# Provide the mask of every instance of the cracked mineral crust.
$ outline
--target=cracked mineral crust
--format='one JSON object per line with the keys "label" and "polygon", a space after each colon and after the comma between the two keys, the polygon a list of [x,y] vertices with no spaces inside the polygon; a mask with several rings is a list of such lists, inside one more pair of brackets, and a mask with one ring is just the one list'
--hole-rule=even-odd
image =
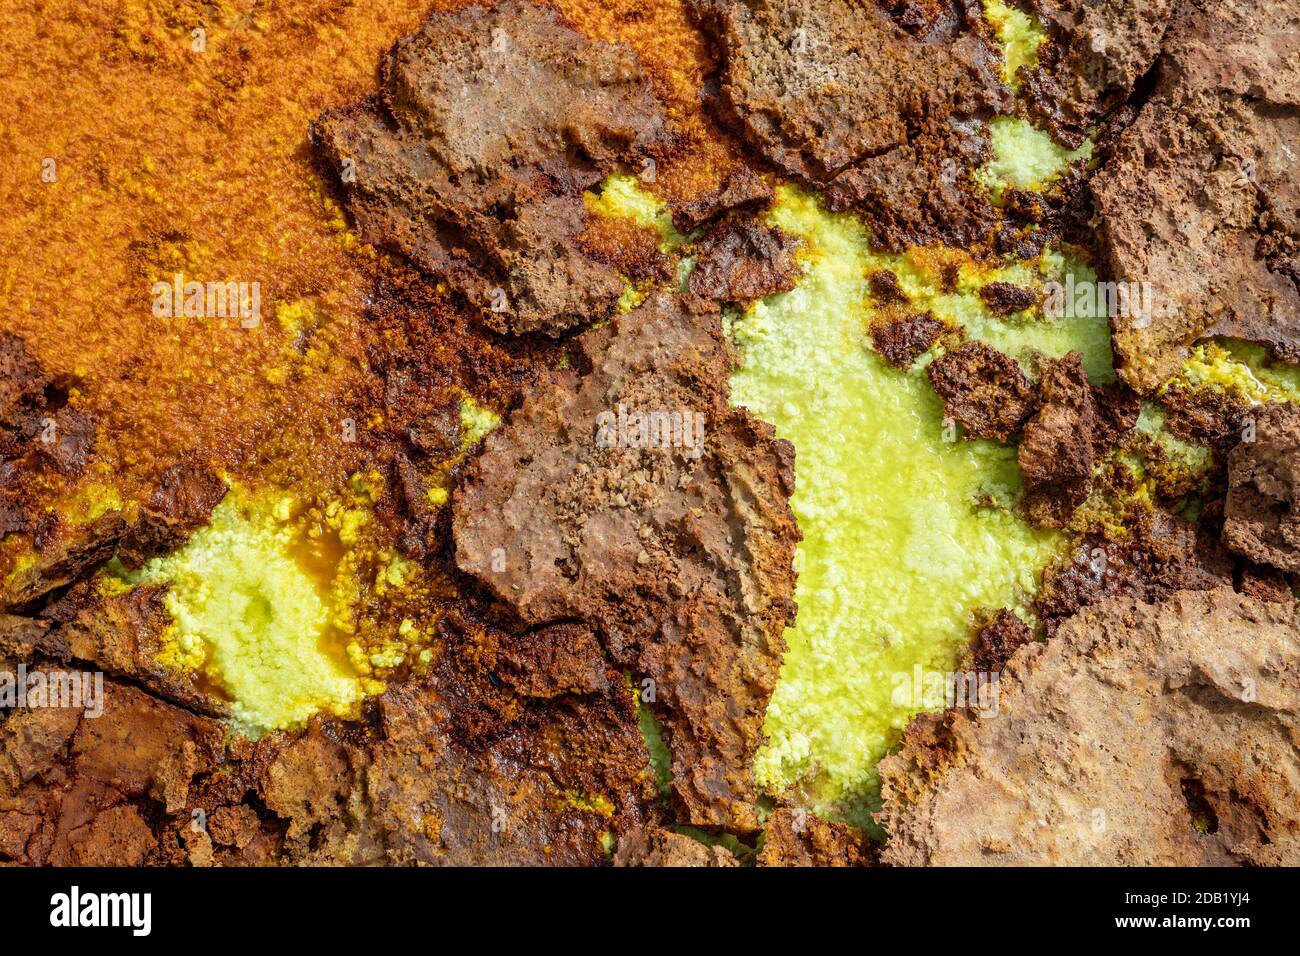
{"label": "cracked mineral crust", "polygon": [[968,175],[988,157],[987,133],[981,123],[1011,108],[1010,90],[999,80],[1000,57],[979,15],[971,11],[946,15],[922,39],[907,32],[873,2],[847,4],[829,0],[691,0],[696,19],[715,44],[721,65],[721,104],[726,117],[755,149],[786,173],[825,190],[833,209],[857,208],[867,220],[879,242],[890,248],[941,241],[964,246],[982,240],[994,223],[993,209]]}

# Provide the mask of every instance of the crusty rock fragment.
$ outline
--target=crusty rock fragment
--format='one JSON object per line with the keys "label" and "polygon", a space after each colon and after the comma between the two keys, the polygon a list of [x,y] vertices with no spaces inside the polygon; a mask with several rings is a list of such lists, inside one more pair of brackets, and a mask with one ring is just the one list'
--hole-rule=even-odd
{"label": "crusty rock fragment", "polygon": [[1010,108],[1010,93],[998,76],[999,53],[983,32],[982,20],[972,11],[938,35],[923,40],[909,34],[873,2],[843,4],[834,0],[692,0],[691,8],[716,47],[721,63],[721,103],[724,113],[754,148],[786,173],[825,189],[834,209],[855,207],[865,216],[877,241],[892,249],[939,241],[965,246],[982,239],[994,222],[991,206],[968,176],[987,156],[987,137],[979,122]]}
{"label": "crusty rock fragment", "polygon": [[988,674],[999,672],[1017,649],[1033,639],[1032,631],[1016,614],[1005,608],[1000,610],[979,628],[966,655],[968,665],[965,669]]}
{"label": "crusty rock fragment", "polygon": [[918,357],[930,349],[948,327],[931,313],[927,312],[892,321],[879,322],[872,325],[870,334],[873,346],[890,364],[902,369],[909,369]]}
{"label": "crusty rock fragment", "polygon": [[128,804],[118,804],[93,817],[91,821],[67,834],[68,862],[78,866],[140,866],[156,843],[153,832],[135,807]]}
{"label": "crusty rock fragment", "polygon": [[1176,4],[1175,0],[1034,0],[1032,8],[1048,31],[1048,40],[1038,49],[1038,65],[1022,69],[1022,98],[1030,115],[1052,132],[1055,139],[1074,150],[1082,144],[1092,126],[1106,113],[1125,100],[1155,62]]}
{"label": "crusty rock fragment", "polygon": [[1035,604],[1049,635],[1079,611],[1112,595],[1127,595],[1151,604],[1179,590],[1205,590],[1232,585],[1232,557],[1211,537],[1180,518],[1161,509],[1141,509],[1125,517],[1126,538],[1111,542],[1089,534],[1070,555],[1045,568]]}
{"label": "crusty rock fragment", "polygon": [[210,770],[221,755],[225,731],[215,720],[188,712],[128,686],[107,680],[103,715],[82,718],[72,739],[70,757],[75,761],[79,774],[115,788],[127,797],[148,796],[162,804],[169,813],[187,812],[193,778],[198,772]]}
{"label": "crusty rock fragment", "polygon": [[8,459],[17,457],[19,446],[35,434],[38,420],[47,403],[46,392],[51,383],[38,362],[27,350],[22,338],[8,332],[0,332],[0,457]]}
{"label": "crusty rock fragment", "polygon": [[37,656],[67,661],[70,653],[65,642],[57,630],[51,630],[50,622],[11,615],[0,615],[0,659],[31,660]]}
{"label": "crusty rock fragment", "polygon": [[[96,434],[96,417],[67,403],[66,391],[48,375],[18,336],[3,331],[0,335],[0,464],[59,474],[66,478],[76,478],[83,470],[91,454]],[[12,474],[0,474],[0,490],[12,484]]]}
{"label": "crusty rock fragment", "polygon": [[782,630],[793,621],[793,550],[799,534],[786,500],[793,489],[792,449],[746,411],[728,406],[726,382],[732,366],[717,311],[686,298],[659,292],[633,311],[577,339],[582,378],[569,375],[527,397],[508,424],[489,435],[452,502],[456,560],[531,626],[580,618],[597,630],[613,663],[655,683],[654,710],[662,714],[673,759],[673,787],[691,823],[753,832],[757,827],[750,765],[783,651]]}
{"label": "crusty rock fragment", "polygon": [[893,303],[907,302],[907,296],[900,286],[897,274],[890,269],[878,269],[871,272],[868,276],[868,283],[872,294],[879,303],[887,305]]}
{"label": "crusty rock fragment", "polygon": [[637,830],[620,840],[614,856],[614,865],[620,867],[737,867],[739,863],[731,852],[719,845],[709,846],[686,835],[660,827],[653,827],[645,830]]}
{"label": "crusty rock fragment", "polygon": [[34,605],[52,591],[82,578],[87,572],[111,558],[127,526],[119,512],[111,511],[85,525],[70,529],[60,526],[57,536],[34,556],[34,560],[15,571],[0,589],[0,611],[10,611]]}
{"label": "crusty rock fragment", "polygon": [[1094,410],[1094,427],[1092,435],[1095,453],[1099,457],[1124,444],[1133,431],[1140,417],[1142,404],[1140,397],[1123,383],[1116,381],[1092,389],[1092,402]]}
{"label": "crusty rock fragment", "polygon": [[1034,411],[1036,398],[1033,387],[1015,360],[982,342],[970,341],[935,360],[926,369],[930,382],[944,403],[946,414],[962,425],[971,438],[992,438],[1005,442],[1015,435]]}
{"label": "crusty rock fragment", "polygon": [[1021,506],[1028,519],[1036,525],[1059,528],[1064,527],[1091,491],[1093,476],[1095,415],[1091,390],[1083,367],[1080,353],[1072,352],[1063,358],[1045,363],[1039,382],[1040,402],[1038,411],[1026,425],[1017,452],[1017,461],[1026,486]]}
{"label": "crusty rock fragment", "polygon": [[569,693],[579,694],[605,692],[609,687],[600,647],[588,628],[573,624],[557,624],[503,640],[499,650],[499,675],[514,689],[525,696],[546,699]]}
{"label": "crusty rock fragment", "polygon": [[581,194],[649,147],[665,141],[664,117],[633,52],[622,45],[588,40],[564,24],[553,9],[521,0],[511,0],[492,7],[471,6],[452,12],[434,11],[417,33],[398,42],[382,64],[378,98],[321,114],[311,132],[322,158],[338,176],[348,205],[366,240],[402,252],[421,268],[445,277],[481,310],[485,322],[496,331],[558,333],[609,314],[624,287],[615,269],[586,257],[577,244],[587,220]]}
{"label": "crusty rock fragment", "polygon": [[96,668],[141,684],[166,699],[193,710],[213,716],[225,716],[228,712],[227,702],[202,689],[197,675],[161,664],[158,659],[171,618],[163,604],[164,587],[149,585],[137,587],[123,593],[106,596],[98,595],[93,580],[76,585],[69,593],[43,612],[45,616],[63,625],[53,634],[71,658],[93,664]]}
{"label": "crusty rock fragment", "polygon": [[1247,565],[1241,568],[1237,590],[1241,593],[1259,600],[1287,603],[1296,600],[1295,592],[1287,578],[1283,573],[1273,568],[1255,565]]}
{"label": "crusty rock fragment", "polygon": [[727,210],[743,210],[765,204],[772,199],[774,192],[771,186],[750,167],[741,165],[729,172],[719,184],[717,189],[695,199],[675,204],[672,210],[674,226],[683,234],[690,232]]}
{"label": "crusty rock fragment", "polygon": [[806,810],[795,808],[777,808],[768,818],[764,832],[763,845],[757,859],[758,866],[809,867],[843,867],[872,865],[875,857],[874,847],[866,836],[844,824],[823,819]]}
{"label": "crusty rock fragment", "polygon": [[1242,441],[1229,455],[1229,486],[1225,509],[1223,540],[1230,549],[1251,559],[1291,573],[1300,573],[1300,408],[1292,404],[1266,405],[1255,412],[1255,441]]}
{"label": "crusty rock fragment", "polygon": [[1300,11],[1290,0],[1268,0],[1247,4],[1226,0],[1189,0],[1178,7],[1166,38],[1155,90],[1135,122],[1117,140],[1111,158],[1091,182],[1109,278],[1130,284],[1149,283],[1150,315],[1135,309],[1114,318],[1114,336],[1120,373],[1137,391],[1148,396],[1178,371],[1196,339],[1216,334],[1264,344],[1283,360],[1300,361],[1300,276],[1296,268],[1300,223],[1300,182],[1294,174],[1294,145],[1300,138]]}
{"label": "crusty rock fragment", "polygon": [[[1045,643],[1031,644],[1018,651],[1000,677],[998,715],[986,719],[964,709],[918,718],[908,730],[901,752],[880,762],[884,808],[876,817],[890,836],[881,861],[897,865],[1294,865],[1300,861],[1300,762],[1293,743],[1300,699],[1300,605],[1258,602],[1227,589],[1176,593],[1154,606],[1128,598],[1111,598],[1078,614]],[[921,723],[942,732],[922,733]]]}
{"label": "crusty rock fragment", "polygon": [[792,289],[801,275],[794,255],[800,244],[799,240],[780,229],[754,220],[731,220],[707,235],[696,246],[696,264],[689,280],[689,290],[699,296],[727,302],[747,302]]}
{"label": "crusty rock fragment", "polygon": [[192,532],[207,523],[214,508],[225,496],[228,487],[207,465],[186,461],[172,466],[163,473],[158,487],[142,508],[139,517],[126,534],[118,549],[118,556],[127,568],[136,568],[153,555],[175,549],[184,543]]}
{"label": "crusty rock fragment", "polygon": [[1165,427],[1170,433],[1186,441],[1202,444],[1225,456],[1242,438],[1246,420],[1250,417],[1251,407],[1244,399],[1224,390],[1191,387],[1180,381],[1176,381],[1160,392],[1159,402],[1166,412]]}
{"label": "crusty rock fragment", "polygon": [[1008,282],[994,281],[982,286],[979,291],[980,298],[995,315],[1004,316],[1028,309],[1038,301],[1038,295],[1032,290]]}
{"label": "crusty rock fragment", "polygon": [[68,405],[49,412],[41,418],[35,435],[29,446],[37,463],[44,468],[69,478],[75,478],[80,475],[91,455],[96,434],[96,416]]}

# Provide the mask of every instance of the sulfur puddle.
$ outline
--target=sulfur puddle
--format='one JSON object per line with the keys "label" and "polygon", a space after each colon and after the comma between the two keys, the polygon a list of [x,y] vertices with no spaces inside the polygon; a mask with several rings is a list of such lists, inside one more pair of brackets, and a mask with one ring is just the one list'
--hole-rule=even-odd
{"label": "sulfur puddle", "polygon": [[1271,359],[1265,347],[1235,340],[1224,339],[1201,343],[1193,348],[1178,375],[1165,384],[1164,389],[1179,388],[1216,391],[1245,404],[1257,404],[1269,402],[1300,401],[1300,367]]}
{"label": "sulfur puddle", "polygon": [[318,711],[351,716],[363,694],[363,682],[348,661],[345,642],[349,596],[335,578],[355,534],[356,518],[345,513],[341,520],[309,539],[291,511],[291,499],[270,494],[252,495],[234,488],[213,512],[209,525],[197,531],[181,550],[149,561],[137,573],[109,567],[123,584],[168,584],[164,602],[172,619],[158,660],[171,668],[195,671],[230,699],[234,728],[253,738],[269,730],[299,726]]}
{"label": "sulfur puddle", "polygon": [[957,438],[923,372],[924,360],[906,374],[885,364],[865,343],[872,307],[866,277],[878,268],[892,268],[917,308],[928,308],[1027,362],[1035,351],[1052,356],[1080,348],[1095,381],[1112,377],[1105,319],[1005,322],[993,318],[976,295],[981,281],[1014,278],[1031,285],[1078,265],[1058,255],[981,276],[971,265],[953,293],[943,294],[923,255],[887,256],[872,252],[866,231],[852,217],[825,213],[814,198],[784,187],[770,215],[773,223],[804,239],[806,276],[796,289],[755,304],[730,325],[744,363],[732,377],[733,400],[771,423],[795,445],[797,482],[792,504],[804,536],[798,554],[797,623],[787,634],[788,653],[765,723],[769,741],[755,760],[758,782],[775,796],[793,787],[819,809],[866,826],[876,795],[875,765],[919,706],[912,684],[918,665],[924,674],[951,672],[971,634],[972,613],[982,608],[1025,607],[1035,591],[1041,568],[1065,543],[1059,535],[1031,528],[1010,511],[1021,489],[1014,447]]}
{"label": "sulfur puddle", "polygon": [[[760,785],[775,798],[793,790],[820,811],[867,827],[878,797],[874,767],[927,697],[911,685],[919,667],[924,679],[951,672],[971,636],[973,612],[1001,607],[1026,608],[1033,598],[1043,566],[1067,544],[1062,535],[1029,527],[1012,512],[1022,488],[1013,446],[961,438],[925,377],[926,356],[906,374],[885,364],[867,344],[872,312],[868,275],[888,267],[917,311],[928,311],[1018,359],[1031,375],[1037,358],[1080,350],[1094,385],[1114,379],[1108,325],[1104,315],[1049,320],[1038,309],[1008,317],[993,317],[977,294],[982,285],[997,280],[1040,289],[1073,273],[1076,283],[1096,278],[1086,264],[1061,251],[1047,250],[1035,260],[983,268],[959,252],[937,248],[890,256],[872,251],[866,229],[852,216],[828,214],[815,197],[782,185],[769,217],[774,224],[803,239],[804,277],[796,288],[731,314],[726,324],[743,362],[731,378],[732,402],[749,408],[796,446],[797,489],[791,503],[804,537],[796,555],[798,618],[786,636],[789,651],[765,721],[768,740],[753,768]],[[592,211],[662,226],[664,212],[625,176],[609,181]],[[940,278],[957,267],[956,285]]]}

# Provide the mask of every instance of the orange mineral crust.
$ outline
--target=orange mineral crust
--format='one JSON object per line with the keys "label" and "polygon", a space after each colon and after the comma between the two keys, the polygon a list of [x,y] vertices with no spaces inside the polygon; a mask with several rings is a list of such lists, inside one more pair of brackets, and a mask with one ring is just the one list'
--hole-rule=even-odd
{"label": "orange mineral crust", "polygon": [[[252,2],[212,4],[21,2],[7,11],[0,43],[0,143],[11,158],[1,189],[7,214],[0,223],[4,324],[20,336],[51,375],[74,386],[76,403],[99,418],[96,452],[105,473],[128,495],[137,495],[180,454],[216,459],[237,472],[260,471],[259,449],[273,442],[304,477],[332,477],[339,456],[340,420],[363,359],[357,329],[371,258],[358,248],[313,170],[305,126],[323,106],[366,90],[376,58],[421,16],[410,4],[297,2],[267,7]],[[187,280],[259,283],[261,322],[244,329],[239,317],[155,318],[152,284],[179,273]],[[300,331],[287,330],[276,317],[306,319]]]}

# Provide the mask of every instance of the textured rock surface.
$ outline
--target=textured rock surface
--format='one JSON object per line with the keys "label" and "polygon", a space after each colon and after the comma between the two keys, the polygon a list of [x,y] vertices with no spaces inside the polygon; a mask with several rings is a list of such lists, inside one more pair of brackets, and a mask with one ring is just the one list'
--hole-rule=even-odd
{"label": "textured rock surface", "polygon": [[1179,7],[1166,38],[1156,89],[1132,126],[1117,141],[1112,158],[1093,180],[1099,234],[1113,279],[1151,284],[1153,311],[1149,322],[1141,315],[1119,316],[1114,335],[1121,374],[1137,390],[1147,395],[1179,369],[1192,342],[1205,335],[1230,336],[1269,345],[1281,358],[1300,361],[1300,272],[1297,268],[1297,243],[1300,239],[1300,191],[1295,174],[1295,143],[1300,141],[1300,6],[1292,0],[1190,0]]}
{"label": "textured rock surface", "polygon": [[929,350],[942,334],[947,330],[947,326],[930,313],[912,315],[905,318],[892,321],[874,323],[871,329],[871,342],[876,351],[896,368],[908,369],[920,355]]}
{"label": "textured rock surface", "polygon": [[[783,652],[782,629],[793,621],[793,549],[799,535],[786,501],[793,489],[792,448],[743,410],[728,407],[726,382],[732,365],[716,310],[661,292],[633,311],[577,339],[585,375],[570,375],[530,396],[504,427],[490,435],[452,505],[457,561],[531,626],[582,618],[598,631],[613,663],[655,683],[654,711],[662,714],[672,758],[673,787],[692,824],[757,829],[750,765]],[[689,447],[637,447],[635,417],[653,413],[676,414],[704,427]]]}
{"label": "textured rock surface", "polygon": [[1144,508],[1127,517],[1127,535],[1116,542],[1088,534],[1068,556],[1045,569],[1035,604],[1049,634],[1082,609],[1113,595],[1126,595],[1148,603],[1159,601],[1178,590],[1208,590],[1233,584],[1232,558],[1210,535],[1165,510]]}
{"label": "textured rock surface", "polygon": [[496,331],[558,333],[610,313],[624,286],[616,270],[583,254],[577,243],[587,221],[581,193],[666,136],[662,112],[632,51],[622,45],[589,41],[562,23],[554,10],[518,0],[488,8],[473,6],[451,13],[434,12],[415,35],[400,40],[382,65],[382,86],[377,99],[323,114],[312,127],[317,147],[338,178],[365,240],[402,252],[420,267],[447,278],[482,310],[483,319]]}
{"label": "textured rock surface", "polygon": [[614,856],[614,865],[622,867],[636,866],[653,867],[734,867],[740,865],[734,856],[722,846],[708,846],[686,835],[661,828],[654,828],[648,831],[637,831],[621,842]]}
{"label": "textured rock surface", "polygon": [[1036,400],[1035,390],[1014,359],[980,342],[969,342],[930,363],[926,370],[930,382],[945,404],[945,412],[965,429],[970,437],[989,438],[1006,441],[1016,434],[1034,411]]}
{"label": "textured rock surface", "polygon": [[1226,503],[1223,539],[1230,549],[1253,560],[1293,573],[1300,572],[1300,407],[1288,404],[1266,406],[1256,411],[1255,441],[1240,443],[1229,455],[1229,489]]}
{"label": "textured rock surface", "polygon": [[764,832],[763,845],[757,860],[758,866],[833,867],[865,866],[875,862],[875,848],[865,835],[841,823],[824,820],[804,810],[784,808],[777,808],[768,818]]}
{"label": "textured rock surface", "polygon": [[1224,590],[1176,593],[1155,606],[1115,597],[1087,610],[1063,625],[1052,640],[1020,649],[1002,674],[997,715],[983,719],[961,710],[922,717],[909,726],[901,753],[881,762],[884,808],[879,817],[890,836],[882,861],[902,865],[1110,865],[1295,864],[1300,861],[1300,766],[1295,745],[1300,726],[1300,618],[1296,604],[1263,603]]}
{"label": "textured rock surface", "polygon": [[753,147],[784,172],[824,188],[835,208],[858,207],[879,241],[889,247],[943,240],[962,246],[981,239],[994,219],[988,201],[974,189],[968,174],[987,157],[986,135],[976,121],[1010,109],[1010,93],[997,76],[1001,60],[976,14],[953,15],[949,9],[924,40],[909,34],[874,3],[845,4],[828,0],[691,0],[698,21],[715,43],[722,66],[721,101],[726,114]]}
{"label": "textured rock surface", "polygon": [[1092,472],[1095,453],[1093,439],[1096,420],[1092,394],[1079,353],[1075,352],[1045,364],[1039,383],[1039,409],[1026,425],[1016,455],[1025,486],[1021,508],[1033,524],[1059,528],[1067,525],[1075,510],[1087,497],[1092,485]]}
{"label": "textured rock surface", "polygon": [[1048,39],[1039,52],[1039,65],[1024,71],[1022,92],[1030,114],[1046,126],[1061,143],[1075,149],[1084,141],[1090,127],[1132,93],[1139,79],[1149,71],[1161,49],[1161,42],[1177,4],[1176,0],[1035,0],[1031,6],[1048,31]]}
{"label": "textured rock surface", "polygon": [[784,231],[758,222],[741,219],[726,223],[707,235],[696,247],[696,264],[689,280],[689,290],[696,295],[726,302],[748,302],[793,288],[801,275],[794,256],[800,243]]}
{"label": "textured rock surface", "polygon": [[[527,671],[498,638],[470,625],[450,637],[434,673],[424,682],[408,682],[371,702],[363,722],[316,721],[302,734],[229,740],[221,723],[110,677],[104,681],[103,714],[96,717],[77,708],[19,708],[0,721],[0,859],[24,864],[179,865],[355,864],[597,864],[605,859],[599,843],[604,832],[631,832],[643,826],[655,791],[632,704],[619,676],[598,657],[569,668],[563,692],[552,684],[527,686],[528,696],[517,694],[491,674],[499,662],[506,677]],[[13,617],[0,619],[0,670],[13,671],[15,649],[29,659],[61,654],[60,636],[75,644],[77,635]],[[597,648],[578,639],[569,659]]]}

